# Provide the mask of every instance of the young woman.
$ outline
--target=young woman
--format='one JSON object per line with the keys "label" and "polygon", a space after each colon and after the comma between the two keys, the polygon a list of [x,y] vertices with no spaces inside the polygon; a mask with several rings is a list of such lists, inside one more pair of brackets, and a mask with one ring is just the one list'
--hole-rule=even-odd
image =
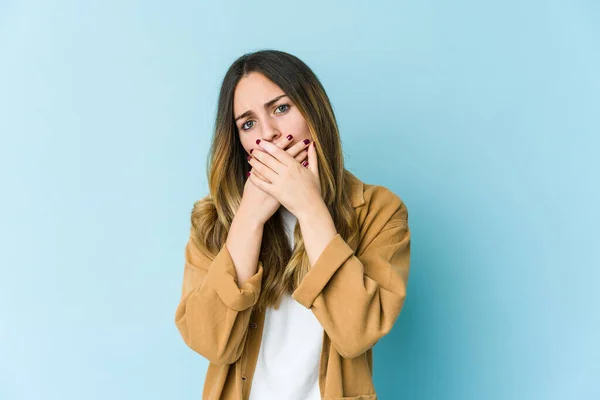
{"label": "young woman", "polygon": [[215,131],[207,167],[210,193],[193,205],[189,239],[186,247],[182,294],[176,313],[175,322],[186,344],[210,361],[204,384],[203,399],[285,400],[350,399],[377,400],[372,378],[372,347],[392,329],[404,303],[409,272],[410,242],[407,208],[399,196],[382,186],[364,183],[345,168],[339,132],[331,104],[319,80],[306,64],[293,55],[280,51],[266,50],[243,55],[232,64],[224,78],[219,97]]}

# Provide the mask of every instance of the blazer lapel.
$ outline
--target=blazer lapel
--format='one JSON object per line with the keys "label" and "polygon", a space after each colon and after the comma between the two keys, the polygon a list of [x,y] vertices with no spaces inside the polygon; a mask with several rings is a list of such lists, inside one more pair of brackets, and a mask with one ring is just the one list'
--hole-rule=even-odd
{"label": "blazer lapel", "polygon": [[350,197],[352,205],[355,208],[365,204],[364,193],[364,185],[362,181],[349,171],[347,169],[346,172],[348,175],[348,181],[350,185]]}

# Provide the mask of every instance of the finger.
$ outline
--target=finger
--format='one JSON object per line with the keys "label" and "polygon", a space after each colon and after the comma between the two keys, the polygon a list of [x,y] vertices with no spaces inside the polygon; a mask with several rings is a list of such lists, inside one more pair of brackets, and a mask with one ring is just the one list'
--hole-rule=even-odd
{"label": "finger", "polygon": [[[258,139],[257,144],[276,160],[280,163],[286,166],[291,165],[294,160],[293,157],[284,150],[273,144],[267,141]],[[268,166],[272,168],[277,172],[280,168],[273,164]]]}
{"label": "finger", "polygon": [[300,163],[305,159],[306,159],[308,155],[308,151],[306,149],[304,150],[303,150],[298,154],[294,157],[296,161],[297,161]]}
{"label": "finger", "polygon": [[[251,156],[248,156],[248,162],[252,167],[253,169],[258,171],[264,178],[270,182],[275,181],[278,174],[270,166],[274,164],[280,164],[277,166],[281,167],[281,163],[274,159],[270,154],[255,150]],[[265,165],[264,162],[267,162],[271,165]]]}
{"label": "finger", "polygon": [[302,164],[302,166],[307,167],[308,165],[308,154],[301,160],[298,161]]}
{"label": "finger", "polygon": [[270,184],[264,181],[255,175],[255,171],[250,171],[250,175],[248,177],[255,185],[264,191],[270,194]]}
{"label": "finger", "polygon": [[255,169],[251,169],[251,174],[253,174],[259,178],[260,179],[268,183],[273,183],[271,182],[256,170]]}
{"label": "finger", "polygon": [[[251,155],[259,162],[270,169],[277,175],[281,174],[285,165],[283,164],[264,149],[256,149]],[[264,173],[262,169],[258,169],[262,174],[270,180],[273,181],[272,176],[265,171]],[[272,145],[277,148],[285,153],[285,150],[281,149],[278,146]]]}
{"label": "finger", "polygon": [[308,167],[317,177],[319,176],[318,169],[318,165],[317,154],[314,140],[310,145],[308,149]]}
{"label": "finger", "polygon": [[[281,143],[278,143],[277,146],[287,151],[286,149],[291,148],[294,146],[290,147],[293,143],[293,136],[290,134],[291,135],[287,135],[286,140],[281,141]],[[258,149],[263,151],[265,150],[261,149],[258,145],[254,148],[250,149],[249,154],[252,154],[254,150]]]}
{"label": "finger", "polygon": [[296,143],[287,150],[288,154],[290,154],[294,157],[300,154],[302,151],[307,150],[308,146],[311,143],[310,139],[306,139]]}
{"label": "finger", "polygon": [[282,144],[280,145],[278,144],[279,147],[287,151],[288,147],[293,144],[293,135],[290,134],[286,136],[287,140],[282,142]]}

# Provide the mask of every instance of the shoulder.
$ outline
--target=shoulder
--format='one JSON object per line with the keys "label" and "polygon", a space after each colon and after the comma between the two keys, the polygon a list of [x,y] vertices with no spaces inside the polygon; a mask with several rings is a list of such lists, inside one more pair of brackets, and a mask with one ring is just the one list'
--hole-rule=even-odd
{"label": "shoulder", "polygon": [[363,183],[364,204],[355,209],[358,218],[359,236],[359,243],[355,253],[361,254],[376,242],[377,246],[403,242],[410,236],[408,222],[408,212],[406,204],[401,197],[390,189],[382,185]]}
{"label": "shoulder", "polygon": [[364,183],[364,190],[363,192],[365,201],[365,205],[373,210],[386,209],[390,209],[402,207],[406,207],[402,198],[388,187],[381,185]]}
{"label": "shoulder", "polygon": [[407,220],[408,214],[406,205],[402,198],[396,193],[385,186],[366,182],[357,177],[354,173],[346,170],[347,181],[350,187],[350,197],[353,205],[360,220],[366,218],[373,218],[377,217],[378,219],[403,218]]}
{"label": "shoulder", "polygon": [[365,183],[363,181],[363,191],[364,203],[356,209],[359,223],[365,235],[367,231],[377,233],[386,228],[401,225],[408,226],[408,210],[406,205],[402,198],[396,193],[387,187],[382,185]]}

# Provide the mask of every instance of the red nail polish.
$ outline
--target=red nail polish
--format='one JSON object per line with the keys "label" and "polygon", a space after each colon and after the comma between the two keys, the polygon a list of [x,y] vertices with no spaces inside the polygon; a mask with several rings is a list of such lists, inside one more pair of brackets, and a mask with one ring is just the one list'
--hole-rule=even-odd
{"label": "red nail polish", "polygon": [[250,155],[248,155],[247,158],[248,161],[252,159],[252,156]]}
{"label": "red nail polish", "polygon": [[292,140],[293,138],[293,137],[290,133],[287,137],[288,140]]}
{"label": "red nail polish", "polygon": [[259,144],[261,140],[259,139],[257,139],[256,142],[256,144]]}
{"label": "red nail polish", "polygon": [[254,149],[251,149],[250,152],[251,155]]}
{"label": "red nail polish", "polygon": [[309,144],[310,142],[310,140],[309,139],[305,139],[303,142],[305,143],[303,144]]}
{"label": "red nail polish", "polygon": [[306,167],[308,165],[308,161],[304,160],[306,161],[303,161],[302,165]]}
{"label": "red nail polish", "polygon": [[250,176],[251,172],[249,170],[246,175],[247,177]]}

